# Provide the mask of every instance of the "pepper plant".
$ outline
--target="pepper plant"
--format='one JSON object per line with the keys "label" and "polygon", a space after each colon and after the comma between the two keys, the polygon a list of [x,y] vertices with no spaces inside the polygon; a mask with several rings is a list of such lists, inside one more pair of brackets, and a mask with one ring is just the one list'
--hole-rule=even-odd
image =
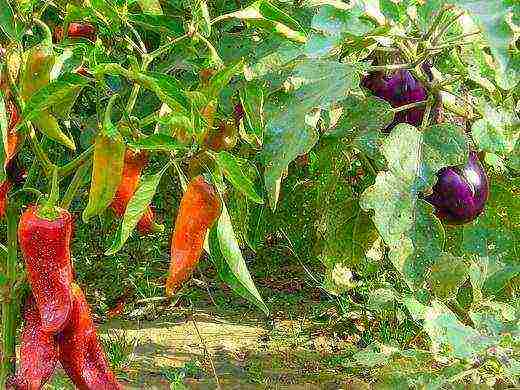
{"label": "pepper plant", "polygon": [[[407,386],[450,383],[469,379],[491,384],[517,384],[520,373],[518,315],[519,240],[520,104],[520,6],[511,0],[485,1],[455,0],[249,1],[163,0],[27,1],[0,0],[1,54],[0,128],[2,132],[0,208],[8,229],[0,269],[2,317],[1,387],[15,372],[15,338],[21,304],[34,295],[42,317],[38,288],[24,247],[19,255],[17,233],[27,227],[18,220],[28,205],[38,204],[41,219],[52,221],[64,210],[79,213],[76,224],[87,224],[111,214],[120,219],[118,230],[106,242],[107,261],[125,246],[136,228],[140,234],[155,234],[163,229],[153,211],[154,197],[162,177],[173,174],[184,194],[178,216],[158,216],[176,220],[171,242],[171,265],[166,292],[172,296],[189,276],[204,249],[222,281],[268,316],[270,312],[248,271],[241,248],[258,249],[268,231],[283,232],[300,258],[317,257],[323,265],[322,289],[338,299],[344,310],[384,311],[390,305],[395,305],[429,337],[428,350],[407,350],[404,343],[389,351],[376,342],[355,357],[353,365],[377,367],[370,359],[389,362],[410,358],[440,362],[451,369],[431,376],[406,374]],[[57,332],[59,340],[74,321],[65,309],[62,322],[43,331]],[[305,167],[304,186],[289,186],[296,160]],[[350,299],[350,295],[369,281],[372,287],[361,304]],[[68,304],[74,306],[83,293],[67,281]],[[291,210],[292,218],[276,218],[298,195],[302,200]],[[95,387],[92,381],[67,371],[78,386]]]}

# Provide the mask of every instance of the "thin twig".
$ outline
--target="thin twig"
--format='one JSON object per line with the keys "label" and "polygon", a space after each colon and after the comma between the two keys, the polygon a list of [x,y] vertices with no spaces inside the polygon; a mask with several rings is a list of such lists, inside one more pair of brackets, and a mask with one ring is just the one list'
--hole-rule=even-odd
{"label": "thin twig", "polygon": [[204,286],[213,305],[218,308],[218,306],[215,301],[211,292],[209,288],[209,286],[204,276],[200,270],[199,268],[200,279]]}
{"label": "thin twig", "polygon": [[147,51],[146,47],[139,34],[135,29],[131,23],[126,23],[127,26],[136,38],[141,48],[142,53],[147,53]]}
{"label": "thin twig", "polygon": [[153,60],[168,52],[170,50],[178,43],[182,40],[191,36],[189,34],[185,34],[175,39],[174,39],[168,43],[158,48],[153,52],[149,54],[152,60]]}
{"label": "thin twig", "polygon": [[199,331],[196,321],[192,311],[191,315],[191,319],[192,321],[200,341],[202,345],[205,352],[205,355],[209,361],[211,366],[216,383],[216,386],[218,390],[222,389],[221,388],[219,380],[213,360],[206,345],[206,344]]}
{"label": "thin twig", "polygon": [[432,40],[432,44],[435,44],[438,40],[442,38],[448,29],[463,15],[464,15],[465,11],[461,11],[456,15],[449,20],[439,31],[433,38]]}
{"label": "thin twig", "polygon": [[427,104],[427,100],[423,100],[425,101],[421,101],[407,104],[399,107],[393,108],[392,107],[392,111],[394,114],[399,112],[404,111],[418,107],[419,107],[423,106]]}
{"label": "thin twig", "polygon": [[425,41],[429,39],[435,31],[438,26],[441,22],[446,12],[447,12],[453,8],[453,6],[449,5],[451,6],[445,7],[443,8],[435,18],[428,31],[424,34],[423,39]]}
{"label": "thin twig", "polygon": [[398,64],[382,65],[370,66],[370,71],[377,71],[394,70],[405,69],[409,69],[413,68],[413,64],[411,63],[406,63],[402,64]]}

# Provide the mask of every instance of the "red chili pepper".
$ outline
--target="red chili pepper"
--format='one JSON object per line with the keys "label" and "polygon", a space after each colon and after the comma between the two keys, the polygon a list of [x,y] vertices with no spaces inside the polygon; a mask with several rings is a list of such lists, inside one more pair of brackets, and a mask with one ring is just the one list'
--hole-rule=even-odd
{"label": "red chili pepper", "polygon": [[9,119],[7,132],[8,132],[7,138],[7,142],[6,155],[5,166],[13,158],[19,145],[20,137],[15,129],[21,119],[19,111],[16,105],[10,100],[8,100],[6,105],[6,109],[9,114]]}
{"label": "red chili pepper", "polygon": [[180,203],[178,214],[176,219],[175,228],[171,241],[171,262],[169,270],[169,275],[166,284],[166,294],[169,296],[173,295],[180,287],[184,281],[188,278],[200,259],[207,230],[219,216],[221,211],[221,201],[214,187],[205,180],[203,176],[197,176],[190,183]]}
{"label": "red chili pepper", "polygon": [[67,34],[69,38],[85,38],[93,42],[97,41],[96,40],[96,30],[94,26],[88,23],[72,22],[68,25],[68,30]]}
{"label": "red chili pepper", "polygon": [[56,26],[53,31],[53,43],[57,43],[62,41],[63,37],[63,28],[60,26]]}
{"label": "red chili pepper", "polygon": [[118,383],[114,375],[110,369],[101,345],[97,337],[95,327],[92,320],[89,306],[81,289],[76,284],[72,284],[73,304],[68,323],[61,333],[58,334],[57,339],[59,350],[59,359],[64,369],[77,388],[80,390],[117,390],[122,388]]}
{"label": "red chili pepper", "polygon": [[11,182],[7,180],[4,180],[0,185],[0,219],[4,217],[6,212],[7,206],[8,193],[12,186]]}
{"label": "red chili pepper", "polygon": [[18,229],[18,238],[20,246],[27,269],[28,277],[40,314],[44,331],[48,333],[56,333],[64,327],[71,311],[72,295],[70,287],[73,277],[69,248],[72,231],[72,218],[69,212],[63,209],[57,209],[59,216],[53,220],[42,218],[38,215],[36,206],[30,206],[21,216]]}
{"label": "red chili pepper", "polygon": [[76,70],[76,73],[85,77],[89,77],[92,76],[88,69],[83,66],[82,66]]}
{"label": "red chili pepper", "polygon": [[234,148],[237,143],[237,128],[234,121],[221,121],[219,125],[218,129],[211,129],[205,141],[206,146],[211,149],[215,151],[229,150]]}
{"label": "red chili pepper", "polygon": [[[134,194],[138,186],[142,171],[148,160],[146,154],[142,153],[135,153],[129,150],[125,151],[125,158],[122,179],[110,207],[112,208],[118,217],[122,217],[130,200]],[[154,214],[151,208],[149,207],[138,223],[138,230],[141,235],[151,234],[159,229],[154,220]]]}
{"label": "red chili pepper", "polygon": [[54,335],[47,333],[43,330],[41,319],[34,297],[31,294],[26,301],[23,312],[24,326],[21,337],[20,354],[20,359],[16,376],[12,384],[17,390],[40,389],[53,374],[58,358],[58,350]]}

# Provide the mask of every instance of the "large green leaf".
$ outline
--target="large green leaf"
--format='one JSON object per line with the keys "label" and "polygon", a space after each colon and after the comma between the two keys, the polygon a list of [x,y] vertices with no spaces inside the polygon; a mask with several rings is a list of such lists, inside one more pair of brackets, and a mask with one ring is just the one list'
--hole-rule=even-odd
{"label": "large green leaf", "polygon": [[279,34],[294,41],[302,43],[306,41],[306,37],[305,32],[299,22],[266,0],[258,0],[246,8],[245,8],[228,15],[227,16],[249,21],[250,22],[258,25],[271,32]]}
{"label": "large green leaf", "polygon": [[223,205],[222,213],[216,225],[210,230],[210,256],[216,267],[220,277],[235,291],[244,298],[248,300],[262,310],[267,315],[269,315],[269,311],[258,291],[254,283],[248,270],[236,238],[226,206]]}
{"label": "large green leaf", "polygon": [[[484,0],[455,0],[453,2],[469,11],[471,15],[481,27],[497,63],[496,80],[501,87],[505,89],[511,89],[517,84],[520,79],[520,54],[518,49],[510,50],[510,45],[513,41],[514,33],[508,24],[506,18],[509,14],[513,12],[513,8],[509,2],[501,0],[492,1]],[[520,9],[518,5],[514,9],[517,13]]]}
{"label": "large green leaf", "polygon": [[18,39],[18,34],[15,17],[14,16],[13,10],[11,6],[7,0],[0,0],[0,28],[4,33],[10,40],[15,41]]}
{"label": "large green leaf", "polygon": [[245,195],[252,201],[259,204],[263,204],[264,202],[261,196],[256,191],[254,184],[246,174],[242,171],[240,159],[225,150],[218,153],[210,153],[220,168],[221,168],[225,176],[237,190],[241,192]]}
{"label": "large green leaf", "polygon": [[464,227],[463,241],[462,246],[465,253],[474,258],[477,263],[482,266],[484,283],[483,288],[485,294],[497,294],[513,278],[520,273],[520,260],[518,254],[520,250],[520,199],[517,194],[520,189],[520,179],[503,179],[495,178],[491,180],[490,195],[484,214],[472,223]]}
{"label": "large green leaf", "polygon": [[439,353],[446,350],[451,355],[460,359],[469,359],[477,357],[478,354],[482,353],[489,347],[497,342],[496,338],[484,336],[474,329],[461,323],[457,318],[455,314],[439,301],[433,301],[431,306],[423,305],[413,298],[407,297],[402,301],[415,319],[424,321],[423,328],[431,339],[432,345],[432,352]]}
{"label": "large green leaf", "polygon": [[399,124],[383,143],[381,149],[388,163],[388,171],[378,173],[375,184],[367,189],[361,197],[361,207],[367,210],[374,210],[373,220],[380,234],[390,248],[389,258],[411,286],[418,287],[424,280],[427,270],[439,256],[443,255],[445,234],[440,222],[433,214],[434,208],[419,198],[420,191],[434,184],[437,171],[445,166],[458,165],[465,162],[468,148],[464,134],[460,128],[449,124],[433,126],[422,133],[410,125]]}
{"label": "large green leaf", "polygon": [[43,111],[60,104],[65,100],[70,98],[71,94],[75,94],[80,89],[87,85],[89,81],[85,78],[75,74],[67,73],[62,75],[47,85],[37,91],[31,96],[24,109],[22,115],[22,123],[33,120],[35,118]]}
{"label": "large green leaf", "polygon": [[486,105],[483,111],[483,117],[472,124],[472,135],[479,149],[488,152],[500,154],[506,156],[512,152],[517,142],[520,138],[520,120],[516,114],[505,107],[496,108]]}
{"label": "large green leaf", "polygon": [[318,135],[315,128],[317,118],[311,118],[312,110],[326,109],[347,96],[349,92],[359,89],[360,75],[365,66],[361,64],[340,63],[335,61],[319,60],[300,60],[294,70],[293,75],[288,81],[293,82],[293,90],[280,98],[272,100],[266,108],[266,125],[264,146],[261,157],[265,167],[265,183],[271,207],[275,209],[278,200],[281,180],[283,173],[295,158],[306,153],[314,146],[318,139]]}
{"label": "large green leaf", "polygon": [[338,2],[334,5],[327,4],[322,6],[314,17],[311,26],[314,31],[306,45],[306,51],[309,56],[325,56],[331,51],[342,45],[347,37],[361,37],[371,30],[373,27],[372,23],[363,17],[365,13],[363,8],[360,4],[348,5],[342,2]]}
{"label": "large green leaf", "polygon": [[362,137],[366,133],[379,132],[392,122],[394,115],[391,105],[384,100],[376,97],[361,98],[357,96],[349,96],[341,102],[342,114],[337,124],[324,135],[331,136],[343,137],[355,132],[356,137]]}

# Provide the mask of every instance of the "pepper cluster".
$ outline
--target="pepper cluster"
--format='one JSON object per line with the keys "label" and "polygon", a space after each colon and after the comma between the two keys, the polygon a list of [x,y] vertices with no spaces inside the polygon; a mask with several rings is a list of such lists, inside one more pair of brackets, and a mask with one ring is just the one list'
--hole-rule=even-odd
{"label": "pepper cluster", "polygon": [[109,367],[101,345],[97,337],[89,306],[81,289],[73,281],[73,272],[70,253],[70,240],[73,228],[71,214],[66,210],[54,207],[50,210],[40,206],[30,206],[21,217],[18,230],[18,238],[32,292],[26,301],[23,315],[25,323],[22,335],[20,363],[16,375],[11,384],[16,389],[40,389],[53,373],[56,363],[59,361],[77,388],[83,390],[106,389],[121,389]]}

